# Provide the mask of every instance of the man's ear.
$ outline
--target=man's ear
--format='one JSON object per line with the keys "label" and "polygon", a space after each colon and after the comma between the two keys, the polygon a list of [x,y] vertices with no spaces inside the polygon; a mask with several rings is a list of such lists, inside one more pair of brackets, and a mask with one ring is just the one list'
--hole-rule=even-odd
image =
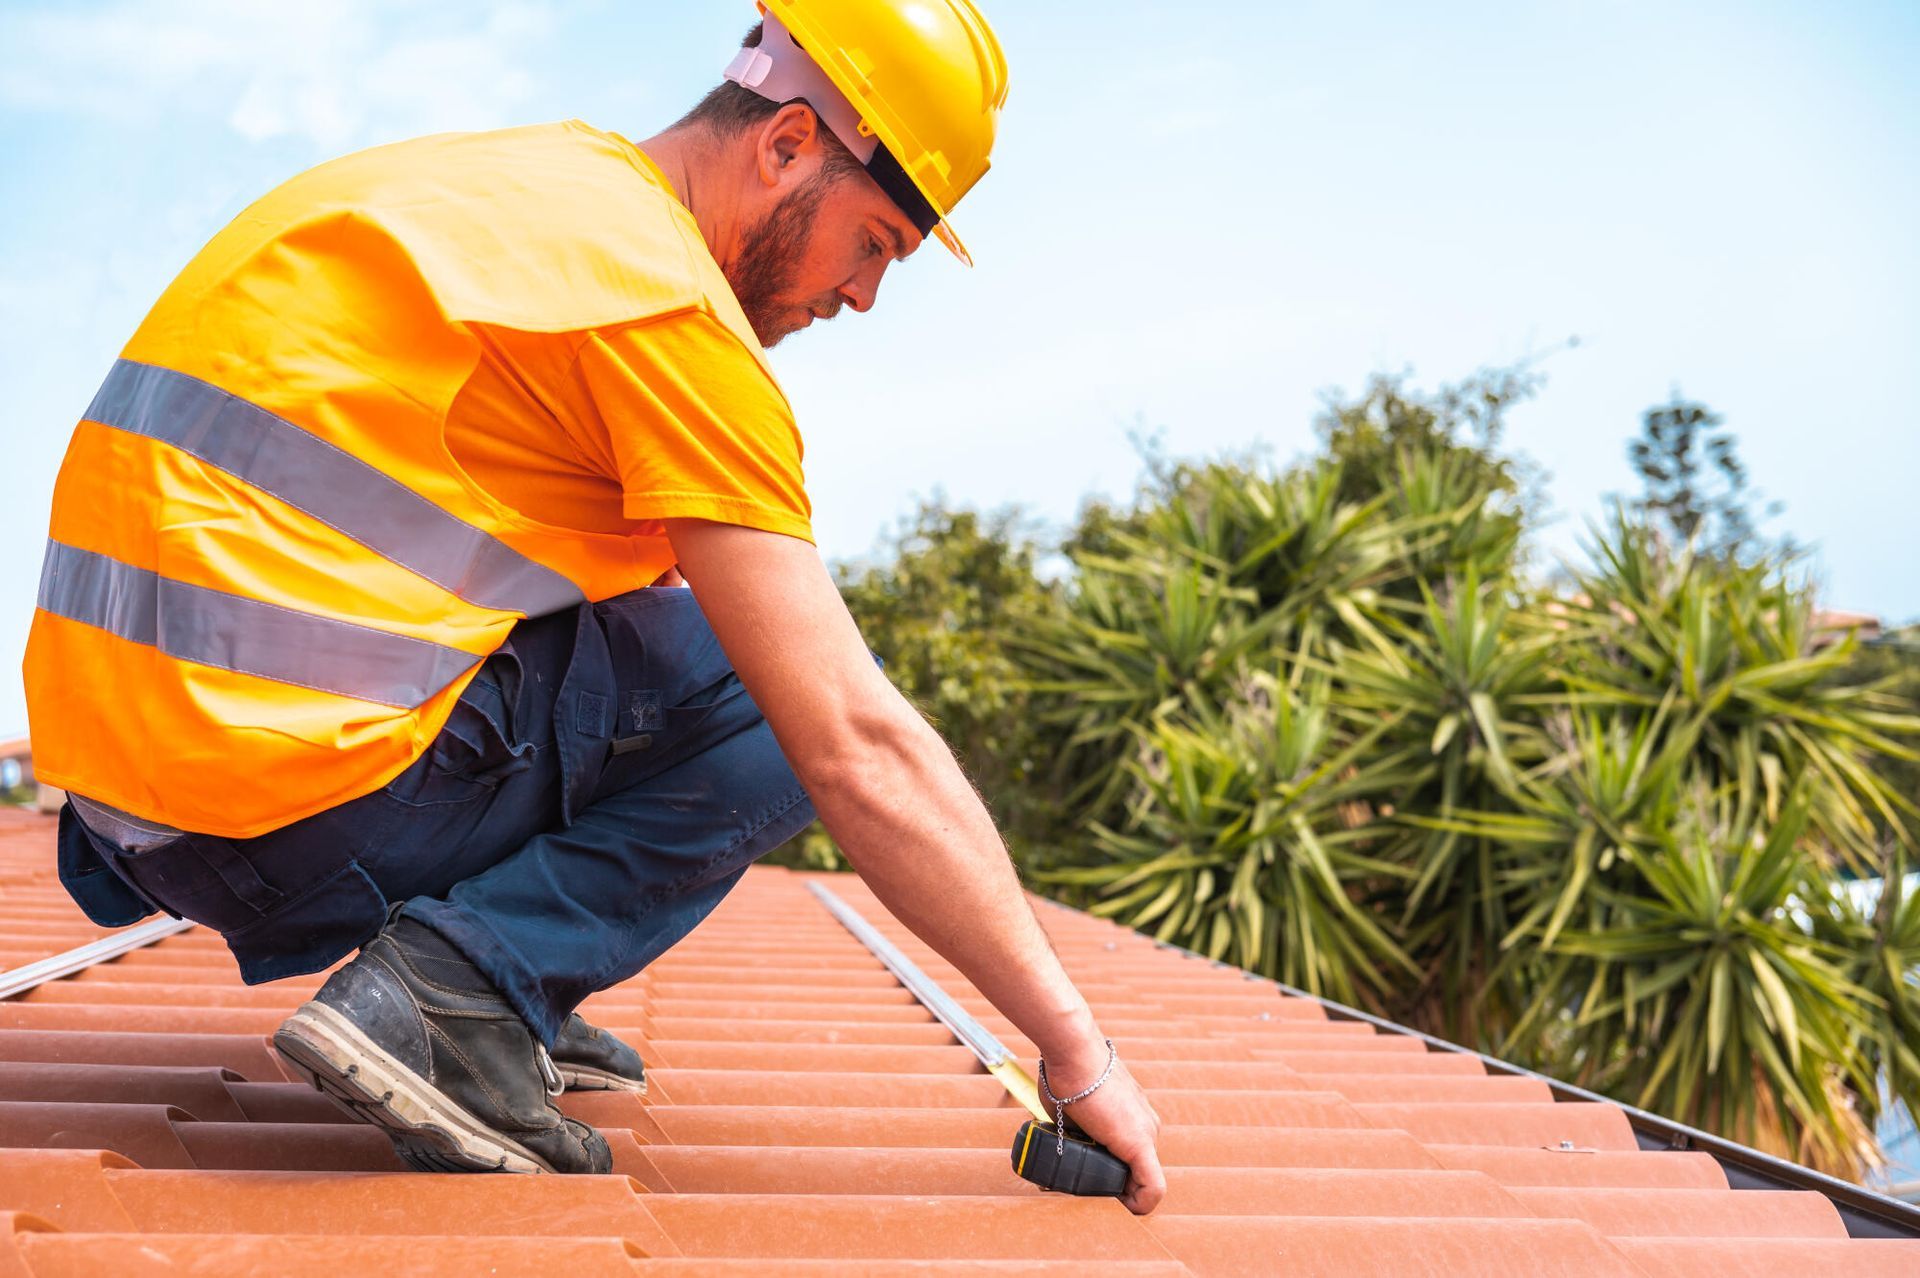
{"label": "man's ear", "polygon": [[795,102],[783,106],[766,124],[759,135],[757,160],[760,179],[766,186],[774,186],[799,175],[806,167],[804,161],[817,155],[821,151],[820,124],[813,110],[803,103]]}

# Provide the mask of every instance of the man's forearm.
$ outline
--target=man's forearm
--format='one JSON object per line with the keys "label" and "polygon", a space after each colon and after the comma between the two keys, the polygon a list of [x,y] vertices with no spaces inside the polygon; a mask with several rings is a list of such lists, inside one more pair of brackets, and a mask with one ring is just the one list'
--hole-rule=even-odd
{"label": "man's forearm", "polygon": [[992,819],[942,741],[903,701],[877,715],[882,727],[848,755],[806,777],[818,811],[856,869],[890,911],[958,969],[1064,1072],[1103,1052],[1090,1011],[1061,966],[1025,897]]}

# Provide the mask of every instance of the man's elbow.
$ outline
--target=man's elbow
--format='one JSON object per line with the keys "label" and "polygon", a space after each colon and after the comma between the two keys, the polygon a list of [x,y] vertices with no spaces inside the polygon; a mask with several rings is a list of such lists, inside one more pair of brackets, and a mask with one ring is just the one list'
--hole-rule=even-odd
{"label": "man's elbow", "polygon": [[817,800],[824,795],[856,803],[897,791],[901,778],[918,770],[930,741],[936,745],[939,739],[904,699],[889,689],[890,696],[849,708],[833,722],[817,725],[804,750],[790,760],[798,776]]}

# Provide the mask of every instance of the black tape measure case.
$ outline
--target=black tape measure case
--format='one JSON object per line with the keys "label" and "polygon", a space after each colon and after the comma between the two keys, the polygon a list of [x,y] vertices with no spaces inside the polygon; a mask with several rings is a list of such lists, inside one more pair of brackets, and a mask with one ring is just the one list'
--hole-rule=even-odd
{"label": "black tape measure case", "polygon": [[1131,1171],[1125,1162],[1069,1125],[1063,1135],[1052,1125],[1029,1119],[1015,1134],[1011,1154],[1013,1171],[1019,1176],[1047,1190],[1082,1196],[1122,1196]]}

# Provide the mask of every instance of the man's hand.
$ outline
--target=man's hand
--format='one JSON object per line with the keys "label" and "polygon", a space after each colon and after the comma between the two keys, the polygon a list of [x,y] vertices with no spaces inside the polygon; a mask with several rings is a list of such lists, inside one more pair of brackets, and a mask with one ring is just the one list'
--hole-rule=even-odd
{"label": "man's hand", "polygon": [[[1123,1204],[1141,1216],[1152,1211],[1164,1197],[1166,1186],[1156,1147],[1160,1119],[1122,1061],[1117,1062],[1112,1075],[1092,1095],[1067,1107],[1069,1120],[1129,1165],[1130,1174]],[[1063,1098],[1074,1095],[1097,1079],[1107,1060],[1103,1044],[1094,1055],[1065,1062],[1047,1058],[1048,1084],[1056,1095]]]}
{"label": "man's hand", "polygon": [[[892,913],[959,970],[1040,1049],[1061,1082],[1084,1088],[1104,1066],[1106,1049],[1086,1003],[1068,979],[1025,898],[990,816],[937,734],[878,671],[817,552],[802,540],[726,524],[675,518],[666,527],[683,573],[738,676],[761,710],[819,814],[860,875]],[[1136,1211],[1151,1210],[1165,1188],[1153,1145],[1156,1119],[1134,1082],[1118,1068],[1115,1077],[1075,1110],[1075,1119],[1134,1168],[1128,1203]]]}

